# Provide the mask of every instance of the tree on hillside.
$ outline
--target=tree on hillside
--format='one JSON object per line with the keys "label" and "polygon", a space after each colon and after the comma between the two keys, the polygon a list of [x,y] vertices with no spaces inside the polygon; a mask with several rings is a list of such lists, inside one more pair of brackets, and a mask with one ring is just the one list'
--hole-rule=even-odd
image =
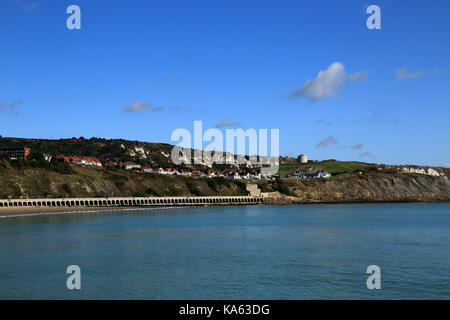
{"label": "tree on hillside", "polygon": [[34,152],[32,151],[28,158],[28,160],[37,161],[45,161],[45,158],[43,153],[39,152]]}

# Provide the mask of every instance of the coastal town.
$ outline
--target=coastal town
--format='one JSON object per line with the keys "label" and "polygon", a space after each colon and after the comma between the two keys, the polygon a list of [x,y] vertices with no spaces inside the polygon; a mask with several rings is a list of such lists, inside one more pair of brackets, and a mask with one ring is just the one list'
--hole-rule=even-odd
{"label": "coastal town", "polygon": [[[206,196],[262,196],[266,203],[306,203],[318,201],[331,202],[356,201],[410,201],[414,199],[425,199],[424,192],[430,188],[429,184],[449,183],[450,170],[440,167],[372,163],[353,160],[344,161],[333,158],[319,160],[311,159],[305,152],[298,155],[286,154],[277,158],[277,171],[268,174],[263,165],[246,162],[241,164],[236,161],[225,164],[196,163],[176,165],[171,160],[171,145],[167,144],[132,141],[122,139],[78,138],[53,140],[39,139],[7,138],[0,137],[0,199],[63,198],[153,197]],[[446,199],[445,193],[439,191],[432,199]],[[415,186],[413,190],[409,190],[410,186]]]}
{"label": "coastal town", "polygon": [[[43,161],[50,162],[66,163],[70,165],[103,168],[113,168],[131,171],[135,173],[147,174],[173,175],[212,178],[239,179],[240,180],[269,180],[277,178],[318,179],[326,179],[339,174],[339,172],[331,173],[324,169],[318,161],[309,160],[306,154],[301,154],[296,158],[291,158],[289,162],[284,162],[282,157],[280,163],[289,165],[290,171],[272,175],[263,173],[257,168],[241,168],[237,167],[233,168],[218,169],[201,167],[197,168],[163,167],[141,164],[131,161],[112,161],[110,160],[102,161],[95,157],[89,156],[58,155],[42,154]],[[379,165],[375,167],[378,170],[393,170],[399,172],[412,173],[437,177],[447,178],[445,174],[429,167],[405,166]],[[11,160],[35,161],[32,156],[32,149],[29,147],[20,147],[16,148],[10,148],[0,149],[0,157],[5,157]],[[360,170],[355,170],[354,173],[359,174],[364,173]],[[329,159],[328,162],[336,162],[336,159]]]}
{"label": "coastal town", "polygon": [[[206,169],[191,170],[187,169],[180,169],[172,167],[165,168],[157,167],[152,167],[140,164],[130,161],[101,161],[95,157],[87,156],[55,155],[57,156],[47,155],[43,155],[46,162],[54,161],[74,165],[100,167],[112,167],[126,170],[130,170],[136,173],[147,173],[168,175],[194,176],[199,177],[216,178],[221,177],[227,179],[264,180],[265,179],[269,180],[275,177],[269,174],[263,174],[257,170],[239,169],[231,169],[215,170],[210,168]],[[305,179],[316,178],[330,178],[331,174],[320,168],[315,168],[311,166],[307,168],[297,169],[290,174],[285,176],[288,177]],[[29,157],[31,153],[31,148],[26,147],[22,148],[0,149],[0,154],[6,155],[12,160],[18,160],[31,161]],[[308,158],[304,153],[297,157],[297,162],[303,164],[308,163]]]}

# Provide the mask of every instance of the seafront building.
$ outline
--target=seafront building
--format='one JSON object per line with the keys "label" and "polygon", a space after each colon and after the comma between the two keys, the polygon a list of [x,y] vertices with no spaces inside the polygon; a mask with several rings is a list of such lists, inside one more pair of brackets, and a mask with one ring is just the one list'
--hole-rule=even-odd
{"label": "seafront building", "polygon": [[294,177],[303,178],[327,178],[331,177],[331,173],[330,175],[326,170],[317,169],[317,170],[310,168],[308,169],[297,169],[293,174]]}
{"label": "seafront building", "polygon": [[4,154],[8,155],[10,159],[17,160],[15,159],[27,160],[27,158],[30,154],[32,149],[25,147],[22,148],[16,148],[0,149],[0,154]]}
{"label": "seafront building", "polygon": [[128,161],[126,162],[121,162],[119,165],[124,169],[128,170],[132,170],[141,169],[141,165],[137,164],[133,162]]}
{"label": "seafront building", "polygon": [[60,155],[56,156],[56,161],[61,162],[79,165],[94,166],[102,167],[102,164],[98,159],[94,157],[80,156],[71,156]]}

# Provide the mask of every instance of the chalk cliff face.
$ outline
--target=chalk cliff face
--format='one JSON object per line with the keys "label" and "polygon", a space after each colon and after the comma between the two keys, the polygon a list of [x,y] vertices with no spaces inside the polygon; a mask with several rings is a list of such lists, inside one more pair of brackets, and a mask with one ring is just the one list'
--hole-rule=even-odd
{"label": "chalk cliff face", "polygon": [[435,169],[431,168],[411,167],[402,167],[400,168],[395,168],[396,170],[405,172],[421,174],[437,177],[442,177],[445,179],[447,179],[447,177],[444,172],[439,172]]}
{"label": "chalk cliff face", "polygon": [[290,191],[289,195],[277,193],[264,193],[266,203],[282,204],[283,203],[336,203],[359,202],[423,202],[450,201],[450,180],[445,176],[436,177],[422,174],[394,173],[392,174],[378,174],[370,176],[349,176],[326,180],[322,179],[315,181],[296,179],[286,179],[285,183]]}

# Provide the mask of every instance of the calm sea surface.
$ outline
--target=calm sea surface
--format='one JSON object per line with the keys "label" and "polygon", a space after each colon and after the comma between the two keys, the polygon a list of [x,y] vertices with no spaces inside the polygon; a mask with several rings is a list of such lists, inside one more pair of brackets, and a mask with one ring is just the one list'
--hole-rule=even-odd
{"label": "calm sea surface", "polygon": [[[132,299],[407,299],[450,299],[450,204],[352,204],[347,205],[261,206],[237,207],[159,209],[155,210],[68,214],[4,218],[0,219],[0,299]],[[70,265],[78,265],[81,269],[81,290],[68,290],[66,268]],[[370,265],[378,265],[381,269],[381,290],[368,290],[366,269]]]}

